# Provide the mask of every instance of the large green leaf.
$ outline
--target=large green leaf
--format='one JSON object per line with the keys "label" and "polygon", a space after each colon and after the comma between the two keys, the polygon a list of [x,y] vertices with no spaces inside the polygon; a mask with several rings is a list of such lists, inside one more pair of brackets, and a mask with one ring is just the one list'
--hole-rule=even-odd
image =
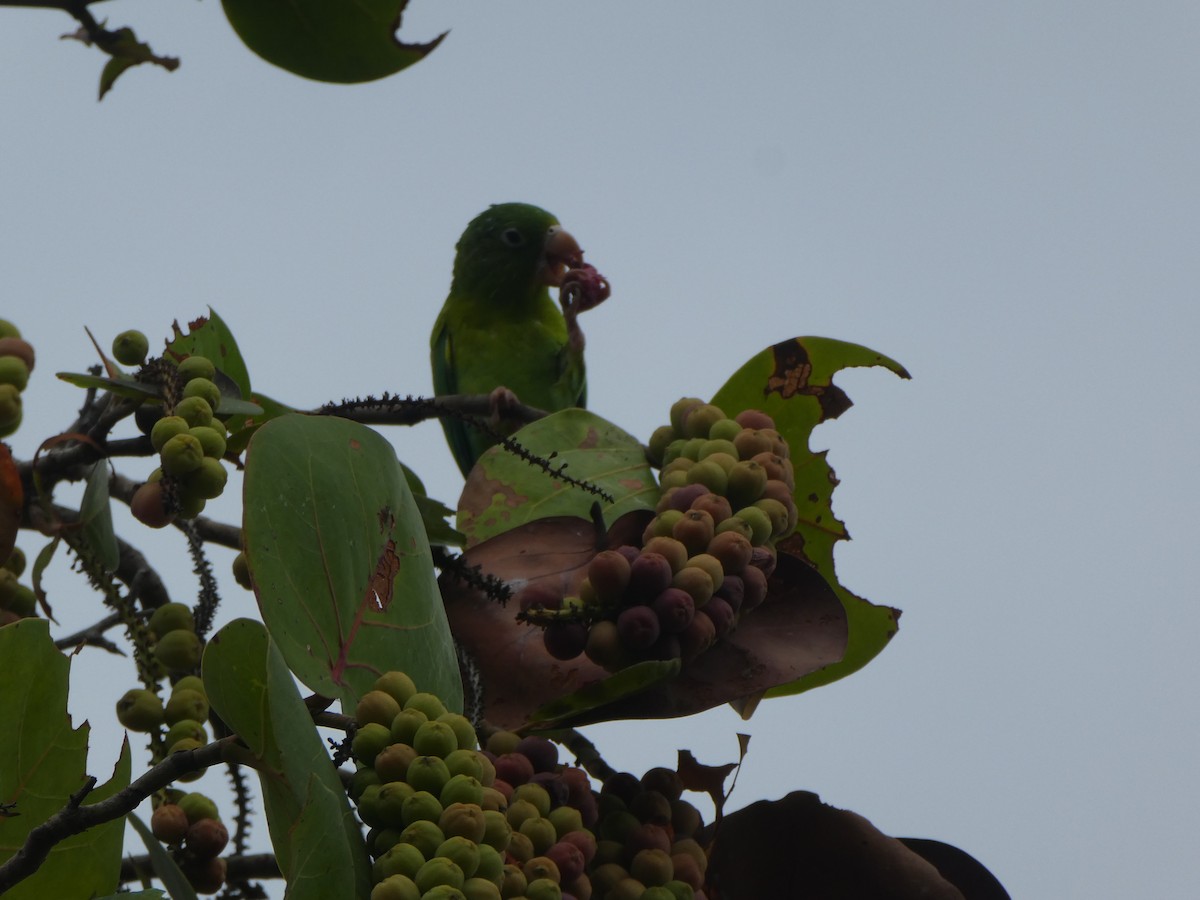
{"label": "large green leaf", "polygon": [[243,740],[254,757],[263,790],[265,810],[277,860],[287,882],[287,898],[302,900],[347,896],[364,898],[370,893],[370,871],[365,845],[336,771],[283,658],[261,622],[239,618],[222,628],[206,645],[202,670],[207,693],[214,709]]}
{"label": "large green leaf", "polygon": [[771,415],[790,446],[796,481],[795,499],[800,519],[795,534],[780,544],[779,553],[793,555],[815,567],[833,589],[845,609],[849,630],[847,647],[842,660],[795,681],[772,688],[766,696],[794,694],[833,681],[858,670],[878,654],[897,631],[898,610],[872,604],[838,584],[834,562],[834,544],[849,537],[843,524],[833,513],[830,500],[837,480],[826,460],[826,452],[813,452],[809,447],[810,432],[821,422],[835,418],[852,405],[847,395],[831,381],[836,372],[850,367],[881,366],[904,378],[911,377],[900,363],[862,346],[820,337],[801,337],[776,344],[751,359],[730,378],[711,400],[731,416],[745,409],[757,408]]}
{"label": "large green leaf", "polygon": [[311,690],[340,700],[350,710],[383,671],[406,670],[421,689],[437,693],[450,708],[461,709],[462,691],[455,653],[435,578],[429,546],[419,512],[391,445],[373,430],[338,418],[289,415],[268,421],[254,436],[248,448],[244,484],[244,541],[247,560],[263,620],[291,669]]}
{"label": "large green leaf", "polygon": [[536,519],[559,517],[591,518],[591,509],[599,500],[605,524],[609,526],[624,514],[637,510],[653,510],[659,498],[659,489],[639,441],[615,425],[584,409],[567,409],[532,422],[512,436],[522,446],[538,457],[548,459],[555,470],[564,465],[566,476],[598,487],[613,499],[606,500],[589,491],[552,476],[498,445],[483,454],[467,479],[458,505],[458,528],[467,538],[467,548]]}
{"label": "large green leaf", "polygon": [[423,45],[403,43],[395,35],[408,0],[358,0],[352,3],[323,0],[223,0],[223,8],[231,25],[247,47],[268,62],[301,76],[317,80],[344,83],[364,82],[389,76],[422,59],[440,43],[445,34]]}
{"label": "large green leaf", "polygon": [[[30,831],[65,806],[70,796],[83,786],[87,773],[88,723],[73,729],[66,709],[70,663],[51,641],[46,620],[30,618],[0,628],[0,655],[5,675],[0,681],[0,708],[5,718],[0,732],[0,803],[11,804],[19,815],[0,817],[0,864],[12,856],[24,843]],[[4,893],[6,900],[38,900],[50,897],[90,897],[114,892],[118,884],[125,821],[119,818],[70,837],[54,846],[39,871]],[[111,779],[88,794],[85,806],[105,799],[130,784],[130,755],[126,740]]]}

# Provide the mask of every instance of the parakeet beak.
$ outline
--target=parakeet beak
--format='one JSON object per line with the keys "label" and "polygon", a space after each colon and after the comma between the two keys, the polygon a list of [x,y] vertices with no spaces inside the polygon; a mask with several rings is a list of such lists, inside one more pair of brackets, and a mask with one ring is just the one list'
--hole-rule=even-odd
{"label": "parakeet beak", "polygon": [[538,273],[538,282],[554,287],[560,286],[564,275],[568,269],[578,265],[582,262],[583,252],[572,235],[558,226],[553,226],[548,233],[543,248],[542,260]]}

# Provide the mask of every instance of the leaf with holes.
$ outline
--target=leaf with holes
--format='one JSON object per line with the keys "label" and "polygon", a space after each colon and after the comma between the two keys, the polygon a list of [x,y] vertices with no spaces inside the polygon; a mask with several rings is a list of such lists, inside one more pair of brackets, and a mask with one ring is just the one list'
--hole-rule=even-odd
{"label": "leaf with holes", "polygon": [[[185,334],[177,323],[173,323],[174,336],[168,344],[166,356],[179,360],[190,355],[199,355],[208,358],[223,376],[229,379],[236,388],[239,396],[243,398],[249,397],[251,391],[247,367],[232,333],[224,321],[210,306],[208,315],[199,317],[188,323],[188,330]],[[222,398],[222,412],[228,411]],[[257,413],[252,411],[246,414],[253,415]]]}
{"label": "leaf with holes", "polygon": [[336,771],[281,654],[261,623],[248,619],[237,619],[222,628],[206,645],[202,669],[205,688],[214,709],[246,745],[255,760],[263,790],[265,811],[276,857],[288,885],[288,898],[319,898],[347,895],[346,885],[355,884],[349,896],[364,897],[369,891],[369,862],[361,834]]}
{"label": "leaf with holes", "polygon": [[765,696],[789,695],[826,684],[858,670],[878,654],[897,631],[898,610],[870,603],[837,583],[833,552],[836,541],[849,539],[845,527],[832,512],[831,497],[837,480],[826,460],[826,451],[812,452],[808,443],[814,426],[841,415],[852,405],[848,396],[833,383],[833,376],[843,368],[881,366],[903,378],[911,377],[900,363],[862,346],[826,338],[802,337],[776,344],[751,359],[736,372],[711,400],[731,416],[745,409],[759,409],[771,415],[790,448],[796,483],[794,495],[800,519],[796,532],[778,545],[781,562],[787,556],[814,567],[833,589],[843,608],[849,631],[844,659],[795,681],[772,687]]}
{"label": "leaf with holes", "polygon": [[[0,709],[5,710],[5,726],[0,731],[0,801],[14,805],[17,816],[0,816],[0,864],[12,856],[24,844],[29,832],[66,806],[68,799],[84,786],[87,770],[89,727],[86,722],[73,729],[67,710],[69,659],[53,645],[45,619],[27,618],[0,628],[0,659],[4,660],[5,676],[0,681]],[[6,900],[55,897],[86,897],[114,892],[118,883],[125,822],[119,818],[70,837],[54,845],[39,870],[4,893]],[[129,784],[131,768],[128,741],[124,742],[112,778],[86,795],[85,806],[106,799]]]}
{"label": "leaf with holes", "polygon": [[435,578],[429,546],[418,509],[391,444],[370,428],[338,418],[286,415],[265,423],[248,445],[244,484],[243,542],[263,621],[293,672],[313,691],[339,699],[350,711],[382,672],[404,669],[423,690],[438,694],[449,707],[461,711],[462,693],[456,658]]}
{"label": "leaf with holes", "polygon": [[441,42],[444,34],[426,43],[403,43],[396,35],[407,0],[359,0],[355,3],[331,2],[327,0],[223,0],[223,8],[230,24],[247,47],[269,63],[306,78],[339,83],[365,82],[389,76],[421,60]]}
{"label": "leaf with holes", "polygon": [[532,422],[513,435],[514,440],[531,453],[542,458],[574,480],[585,482],[607,494],[606,498],[551,475],[498,445],[483,454],[469,476],[458,504],[457,528],[467,537],[467,547],[536,519],[559,517],[591,518],[591,509],[598,501],[605,524],[611,524],[623,515],[636,510],[652,510],[659,499],[659,489],[639,441],[615,425],[583,409],[567,409]]}

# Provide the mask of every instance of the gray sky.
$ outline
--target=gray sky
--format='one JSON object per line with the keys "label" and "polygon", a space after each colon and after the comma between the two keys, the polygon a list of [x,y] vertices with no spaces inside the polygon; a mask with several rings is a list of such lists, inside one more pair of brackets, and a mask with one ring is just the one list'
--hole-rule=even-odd
{"label": "gray sky", "polygon": [[[402,33],[414,41],[452,32],[426,62],[381,83],[347,88],[304,81],[265,65],[241,46],[214,3],[122,2],[97,5],[112,25],[130,24],[159,52],[183,57],[177,72],[135,68],[97,105],[100,53],[56,38],[73,23],[52,11],[0,9],[0,174],[2,315],[17,321],[40,355],[14,448],[22,458],[69,422],[80,396],[51,376],[92,362],[84,323],[104,341],[132,326],[157,337],[210,304],[234,327],[257,388],[302,406],[369,392],[429,390],[427,335],[447,289],[454,243],[466,222],[490,202],[522,199],[552,209],[614,285],[613,299],[587,316],[591,408],[645,439],[680,395],[709,395],[749,356],[775,341],[811,333],[860,342],[903,361],[915,378],[905,383],[878,369],[841,376],[857,407],[814,435],[843,481],[833,500],[855,539],[837,552],[842,583],[870,599],[904,609],[899,637],[864,671],[806,695],[769,702],[746,724],[725,708],[678,722],[610,725],[588,730],[615,765],[637,771],[673,762],[679,746],[714,764],[736,758],[736,730],[754,735],[732,806],[807,788],[894,834],[939,838],[974,853],[1020,898],[1187,897],[1200,885],[1193,842],[1200,827],[1197,702],[1196,377],[1192,369],[1200,236],[1200,8],[1193,3],[815,4],[488,4],[415,0]],[[119,738],[107,709],[133,681],[131,669],[88,654],[78,660],[72,709],[80,719],[95,702],[94,771],[108,770]],[[461,484],[435,424],[388,434],[434,494],[452,502]],[[191,591],[181,540],[129,531],[146,548],[161,546],[179,600]],[[94,601],[65,573],[53,582],[63,616]],[[249,596],[231,587],[227,615],[250,612]]]}

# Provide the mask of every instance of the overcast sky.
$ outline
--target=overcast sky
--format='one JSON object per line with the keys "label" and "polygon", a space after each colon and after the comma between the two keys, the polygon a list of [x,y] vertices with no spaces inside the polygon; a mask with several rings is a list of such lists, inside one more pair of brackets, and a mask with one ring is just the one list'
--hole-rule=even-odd
{"label": "overcast sky", "polygon": [[[840,377],[857,406],[814,436],[843,481],[833,500],[855,539],[837,551],[841,581],[862,596],[904,609],[900,634],[872,665],[833,686],[764,704],[747,724],[725,708],[678,722],[600,726],[587,731],[616,766],[637,771],[674,761],[679,746],[714,764],[735,759],[737,730],[754,735],[732,806],[802,788],[864,815],[889,834],[938,838],[971,851],[1019,898],[1194,897],[1200,827],[1197,514],[1195,337],[1200,266],[1200,7],[1193,2],[828,3],[413,3],[401,34],[418,41],[452,30],[428,60],[386,81],[355,87],[316,84],[269,67],[239,44],[216,3],[119,0],[94,9],[183,63],[176,72],[135,68],[98,104],[99,52],[57,38],[73,21],[56,11],[0,9],[0,315],[18,323],[39,353],[23,428],[10,441],[21,458],[68,424],[81,396],[52,376],[93,362],[84,324],[104,342],[127,327],[158,337],[211,304],[235,330],[257,388],[300,406],[378,391],[428,392],[428,333],[447,289],[454,243],[467,221],[492,201],[529,200],[555,212],[614,286],[612,300],[586,316],[591,409],[646,439],[680,395],[710,395],[748,356],[781,339],[812,333],[863,343],[905,363],[914,380],[862,369]],[[133,680],[132,668],[88,653],[77,659],[71,708],[80,719],[94,708],[93,772],[109,772],[120,734],[107,710]],[[435,424],[387,433],[433,494],[453,503],[461,483]],[[190,599],[189,568],[180,538],[129,528],[126,534],[159,555],[179,599]],[[97,602],[60,562],[52,587],[64,617]],[[250,613],[250,596],[231,586],[224,617]],[[239,507],[221,501],[212,512],[235,521]]]}

